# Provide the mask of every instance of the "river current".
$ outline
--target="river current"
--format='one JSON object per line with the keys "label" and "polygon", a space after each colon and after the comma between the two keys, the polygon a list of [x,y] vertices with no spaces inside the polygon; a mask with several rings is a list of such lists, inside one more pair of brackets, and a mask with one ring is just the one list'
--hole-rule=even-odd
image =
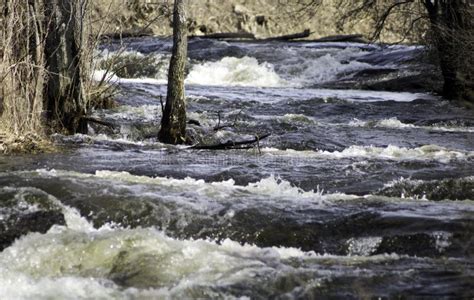
{"label": "river current", "polygon": [[[186,146],[169,146],[156,140],[161,114],[160,96],[166,96],[166,76],[171,44],[169,39],[142,38],[109,43],[98,49],[96,80],[107,78],[115,88],[118,107],[95,111],[93,117],[113,126],[91,124],[87,135],[52,136],[61,151],[47,154],[0,157],[0,228],[8,233],[8,227],[41,212],[58,211],[63,221],[40,233],[28,232],[0,252],[0,299],[268,299],[362,298],[385,297],[470,298],[474,296],[474,113],[434,95],[421,86],[398,90],[387,83],[436,72],[422,57],[425,48],[417,46],[390,46],[347,43],[245,43],[191,39],[186,84],[188,112],[188,133],[198,143],[220,143],[250,139],[270,133],[257,147],[237,150],[194,150]],[[103,71],[112,65],[112,72]]]}

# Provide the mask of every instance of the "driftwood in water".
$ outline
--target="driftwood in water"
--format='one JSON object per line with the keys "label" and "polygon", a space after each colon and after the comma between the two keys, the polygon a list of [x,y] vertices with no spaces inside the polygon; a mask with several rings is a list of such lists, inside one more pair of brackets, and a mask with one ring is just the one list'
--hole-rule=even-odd
{"label": "driftwood in water", "polygon": [[198,36],[192,36],[189,38],[195,38],[214,39],[248,39],[255,40],[256,38],[254,34],[245,32],[228,32],[226,33],[215,33],[206,35]]}
{"label": "driftwood in water", "polygon": [[309,29],[307,29],[302,32],[286,35],[279,36],[262,39],[257,39],[254,34],[246,32],[238,32],[216,33],[199,36],[192,36],[192,38],[216,39],[245,39],[253,41],[288,41],[296,39],[306,38],[310,36],[311,33]]}
{"label": "driftwood in water", "polygon": [[311,31],[309,29],[306,29],[302,32],[293,34],[285,35],[263,39],[260,41],[288,41],[296,39],[300,39],[309,37],[311,35]]}
{"label": "driftwood in water", "polygon": [[270,41],[289,41],[294,39],[307,38],[311,33],[309,29],[308,29],[303,32],[287,35],[272,37],[267,38],[263,39],[257,39],[255,35],[251,33],[245,32],[231,32],[215,33],[204,35],[195,35],[189,37],[191,38],[214,39],[231,40],[247,40],[251,42]]}
{"label": "driftwood in water", "polygon": [[351,42],[364,43],[368,43],[361,34],[351,34],[347,35],[339,35],[329,36],[313,40],[308,40],[308,42]]}
{"label": "driftwood in water", "polygon": [[224,143],[220,143],[211,145],[197,145],[190,147],[190,149],[209,150],[220,150],[241,149],[245,149],[252,148],[250,145],[258,144],[260,141],[270,136],[272,134],[265,134],[261,136],[256,135],[254,139],[241,141],[238,142],[234,141],[228,141]]}

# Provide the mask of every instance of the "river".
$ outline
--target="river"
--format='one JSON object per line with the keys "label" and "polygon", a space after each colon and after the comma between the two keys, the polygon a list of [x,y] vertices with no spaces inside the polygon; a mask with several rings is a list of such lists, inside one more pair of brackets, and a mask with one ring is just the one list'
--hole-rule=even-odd
{"label": "river", "polygon": [[[430,76],[433,68],[422,59],[422,46],[390,46],[343,43],[243,43],[193,39],[190,43],[187,80],[188,132],[197,142],[213,143],[243,140],[270,133],[257,147],[239,150],[193,150],[185,146],[163,145],[156,140],[161,112],[159,97],[166,95],[166,72],[171,44],[169,39],[142,38],[110,43],[97,50],[99,69],[113,63],[116,75],[108,76],[115,88],[118,107],[94,111],[93,116],[114,126],[91,124],[87,135],[52,136],[60,151],[46,154],[0,157],[0,227],[4,232],[29,220],[48,220],[47,212],[59,212],[51,228],[25,234],[0,252],[0,299],[170,299],[198,298],[231,299],[303,299],[330,298],[353,299],[379,297],[469,298],[474,296],[474,117],[472,112],[419,88],[408,91],[378,91],[398,89],[386,83],[408,78]],[[105,72],[98,70],[95,76],[99,79]],[[223,125],[221,130],[211,129]]]}

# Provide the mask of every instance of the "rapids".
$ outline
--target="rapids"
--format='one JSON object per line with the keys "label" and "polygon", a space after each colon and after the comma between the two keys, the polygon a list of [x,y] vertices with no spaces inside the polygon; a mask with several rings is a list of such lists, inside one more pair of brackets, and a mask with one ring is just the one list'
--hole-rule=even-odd
{"label": "rapids", "polygon": [[421,57],[424,47],[372,45],[345,43],[243,43],[191,39],[187,71],[188,133],[198,138],[204,127],[230,125],[202,139],[213,142],[272,133],[257,149],[218,151],[199,150],[161,144],[156,139],[161,115],[160,96],[166,95],[166,77],[171,43],[169,39],[139,38],[100,46],[97,52],[95,79],[108,78],[117,90],[118,108],[94,111],[92,116],[115,125],[111,128],[91,123],[88,135],[52,136],[61,151],[54,153],[0,157],[0,299],[177,299],[192,298],[237,299],[392,298],[415,297],[438,298],[471,298],[474,279],[474,115],[470,112],[433,94],[433,82],[420,82],[438,71]]}

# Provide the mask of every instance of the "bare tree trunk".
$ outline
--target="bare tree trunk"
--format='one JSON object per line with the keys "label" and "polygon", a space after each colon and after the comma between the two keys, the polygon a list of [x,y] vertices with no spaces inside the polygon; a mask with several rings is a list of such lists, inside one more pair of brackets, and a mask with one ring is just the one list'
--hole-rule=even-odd
{"label": "bare tree trunk", "polygon": [[185,69],[187,58],[187,35],[186,14],[184,0],[175,0],[174,6],[173,41],[173,48],[168,77],[168,87],[166,104],[161,122],[161,128],[159,134],[159,141],[171,144],[180,144],[186,142],[186,107],[184,82],[185,76]]}
{"label": "bare tree trunk", "polygon": [[444,80],[443,95],[449,99],[458,100],[466,100],[474,104],[474,88],[473,84],[474,68],[474,60],[473,62],[474,50],[473,43],[474,35],[472,6],[467,1],[461,0],[442,0],[430,1],[426,0],[425,4],[427,8],[432,26],[432,30],[438,53],[441,68]]}
{"label": "bare tree trunk", "polygon": [[87,106],[83,83],[83,49],[85,41],[84,18],[87,4],[87,0],[45,0],[45,22],[47,29],[45,53],[46,61],[46,68],[49,73],[46,84],[45,106],[47,110],[47,118],[53,130],[69,133],[86,132],[87,126],[83,118],[86,112]]}

